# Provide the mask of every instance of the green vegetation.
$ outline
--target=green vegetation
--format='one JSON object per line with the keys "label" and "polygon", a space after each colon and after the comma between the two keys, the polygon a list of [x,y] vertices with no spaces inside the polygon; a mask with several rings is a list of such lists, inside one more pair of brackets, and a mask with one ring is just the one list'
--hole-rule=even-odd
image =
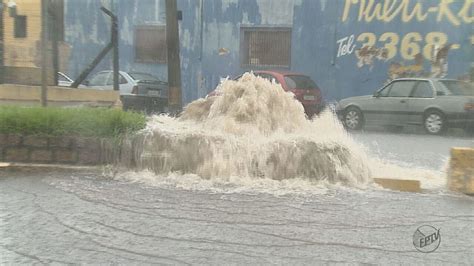
{"label": "green vegetation", "polygon": [[34,135],[57,136],[65,135],[95,137],[118,137],[126,134],[133,133],[145,127],[146,119],[142,113],[126,112],[116,109],[94,108],[72,108],[50,107],[45,108],[35,107],[0,106],[0,133]]}

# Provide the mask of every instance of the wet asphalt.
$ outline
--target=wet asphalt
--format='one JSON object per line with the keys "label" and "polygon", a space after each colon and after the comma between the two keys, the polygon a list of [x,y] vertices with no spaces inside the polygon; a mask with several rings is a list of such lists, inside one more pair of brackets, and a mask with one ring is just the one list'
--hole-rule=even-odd
{"label": "wet asphalt", "polygon": [[[0,264],[171,264],[176,265],[197,264],[232,265],[255,264],[436,264],[474,265],[474,198],[446,191],[426,191],[422,193],[410,193],[390,191],[374,188],[360,189],[335,186],[315,193],[275,195],[270,193],[230,193],[147,185],[119,180],[93,173],[47,172],[16,172],[0,171]],[[370,132],[354,134],[354,138],[374,152],[396,161],[414,161],[423,166],[434,169],[444,162],[451,146],[472,144],[471,138],[440,137]],[[422,253],[413,246],[413,235],[419,226],[430,225],[440,230],[440,244],[432,253]],[[409,153],[401,144],[415,147]],[[400,145],[383,145],[388,141]]]}

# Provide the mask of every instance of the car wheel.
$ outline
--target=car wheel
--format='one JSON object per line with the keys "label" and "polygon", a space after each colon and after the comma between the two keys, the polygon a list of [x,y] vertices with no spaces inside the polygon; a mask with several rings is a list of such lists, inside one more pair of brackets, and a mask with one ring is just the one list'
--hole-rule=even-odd
{"label": "car wheel", "polygon": [[446,130],[447,128],[446,121],[443,114],[442,113],[438,111],[433,110],[427,112],[424,117],[424,127],[426,131],[428,134],[437,135],[443,134]]}
{"label": "car wheel", "polygon": [[350,107],[346,109],[344,117],[344,124],[348,129],[353,130],[358,130],[362,128],[363,124],[363,117],[362,113],[359,108],[354,107]]}

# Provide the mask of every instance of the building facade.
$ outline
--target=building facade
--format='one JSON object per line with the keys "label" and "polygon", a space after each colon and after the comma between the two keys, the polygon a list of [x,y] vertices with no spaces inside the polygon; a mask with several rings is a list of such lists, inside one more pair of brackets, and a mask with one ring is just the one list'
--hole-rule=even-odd
{"label": "building facade", "polygon": [[[0,62],[1,74],[0,80],[4,83],[14,83],[32,85],[39,85],[41,82],[41,55],[42,51],[41,42],[42,18],[41,5],[41,1],[35,0],[0,0],[0,54],[1,58]],[[49,84],[53,85],[55,74],[53,71],[52,50],[52,44],[53,28],[58,38],[58,54],[61,59],[58,64],[58,70],[65,71],[69,66],[69,45],[64,42],[64,21],[63,0],[49,0],[48,19],[48,44],[45,50],[47,54],[49,70],[48,77]]]}
{"label": "building facade", "polygon": [[[389,80],[398,77],[423,76],[471,79],[474,57],[474,0],[178,0],[178,9],[183,13],[179,24],[183,98],[184,104],[204,96],[215,87],[222,78],[255,69],[282,69],[305,73],[314,79],[329,101],[355,95],[369,94]],[[119,17],[120,51],[120,69],[126,71],[140,71],[154,74],[163,80],[167,80],[165,22],[165,0],[64,0],[65,41],[71,48],[68,60],[68,73],[75,78],[108,42],[110,37],[110,20],[98,9],[103,5],[114,11]],[[111,61],[108,57],[95,70],[111,69]]]}

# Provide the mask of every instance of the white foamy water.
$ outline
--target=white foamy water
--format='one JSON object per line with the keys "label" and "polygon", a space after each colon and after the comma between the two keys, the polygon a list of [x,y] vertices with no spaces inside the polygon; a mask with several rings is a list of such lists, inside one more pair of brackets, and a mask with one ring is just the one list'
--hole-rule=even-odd
{"label": "white foamy water", "polygon": [[155,116],[149,121],[144,142],[144,150],[139,159],[139,168],[149,170],[157,174],[156,178],[164,178],[172,173],[189,177],[194,176],[207,180],[229,182],[250,184],[255,185],[263,180],[282,180],[287,183],[292,179],[305,180],[309,182],[321,181],[334,184],[338,183],[354,186],[363,186],[372,181],[365,153],[346,133],[334,115],[329,110],[311,121],[306,118],[302,105],[294,98],[293,94],[285,92],[279,85],[247,72],[239,81],[225,80],[218,86],[219,96],[196,100],[188,105],[180,117]]}
{"label": "white foamy water", "polygon": [[373,177],[407,180],[416,180],[420,181],[420,187],[427,190],[438,191],[446,190],[448,161],[446,160],[445,164],[441,169],[436,170],[420,167],[416,165],[403,162],[386,161],[375,157],[369,159],[369,164]]}
{"label": "white foamy water", "polygon": [[136,172],[126,171],[116,175],[116,179],[134,182],[169,189],[177,189],[197,191],[204,191],[212,193],[241,193],[246,194],[265,193],[279,196],[291,194],[296,195],[309,196],[317,194],[326,194],[329,189],[339,188],[344,187],[340,184],[331,184],[325,181],[317,181],[299,178],[294,178],[282,180],[277,180],[266,178],[257,178],[237,176],[230,176],[214,177],[211,179],[205,179],[195,174],[182,174],[177,172],[165,174],[159,174],[146,170]]}
{"label": "white foamy water", "polygon": [[279,85],[247,72],[239,81],[225,80],[218,87],[219,96],[199,99],[189,104],[178,119],[164,115],[151,117],[144,133],[143,151],[137,159],[139,172],[134,173],[128,172],[120,174],[119,178],[153,185],[174,187],[186,189],[209,190],[223,192],[267,192],[275,194],[298,193],[324,193],[327,188],[333,186],[345,186],[361,188],[372,186],[372,177],[405,178],[420,180],[423,188],[443,188],[445,183],[444,173],[434,171],[402,166],[381,160],[376,157],[369,158],[365,150],[348,135],[334,114],[329,111],[324,112],[312,120],[307,120],[302,106],[291,94],[284,91]]}

